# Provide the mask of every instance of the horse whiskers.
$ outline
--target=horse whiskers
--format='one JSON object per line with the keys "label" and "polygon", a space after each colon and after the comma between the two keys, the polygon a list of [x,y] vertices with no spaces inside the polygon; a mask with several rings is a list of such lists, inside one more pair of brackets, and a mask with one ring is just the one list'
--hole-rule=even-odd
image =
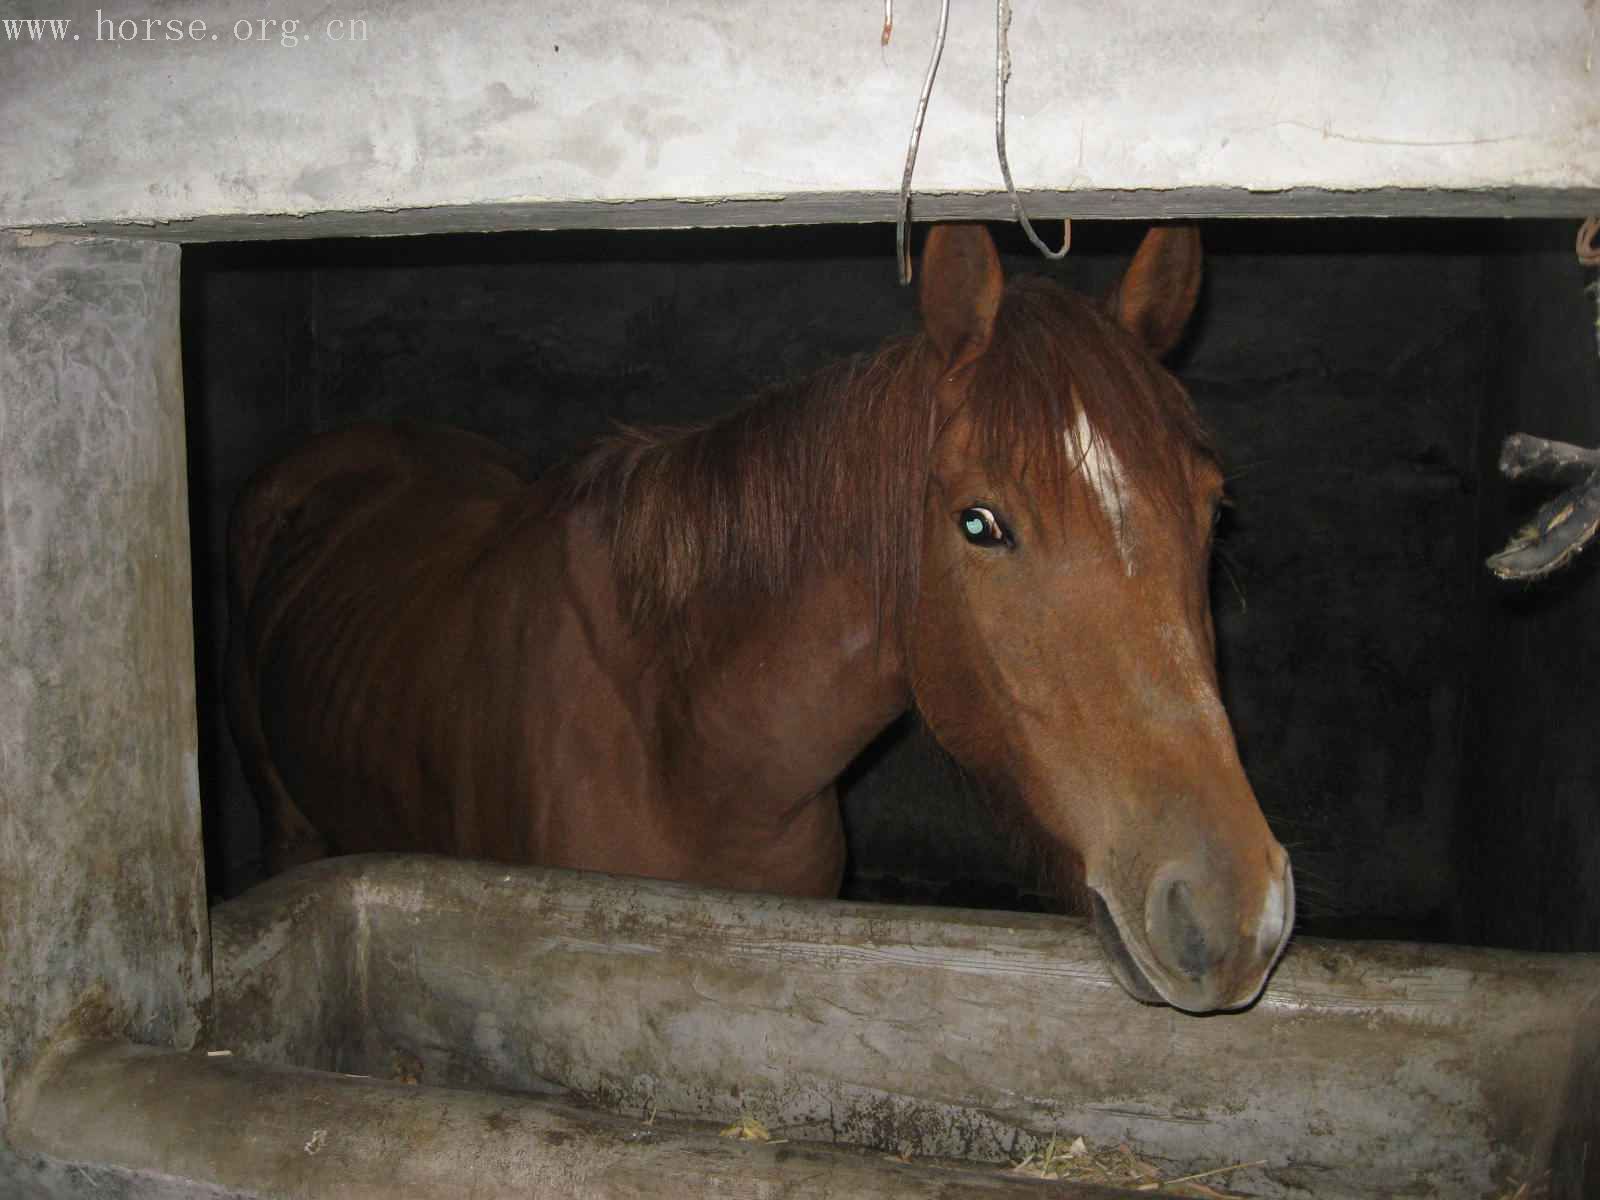
{"label": "horse whiskers", "polygon": [[1213,550],[1213,564],[1222,571],[1238,600],[1241,612],[1248,613],[1248,601],[1238,573],[1234,568],[1233,557],[1225,546],[1215,546]]}

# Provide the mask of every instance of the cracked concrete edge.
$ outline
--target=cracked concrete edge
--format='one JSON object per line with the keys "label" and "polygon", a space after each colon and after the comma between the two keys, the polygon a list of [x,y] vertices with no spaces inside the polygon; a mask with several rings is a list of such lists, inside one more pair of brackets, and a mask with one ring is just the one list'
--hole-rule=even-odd
{"label": "cracked concrete edge", "polygon": [[[899,197],[891,192],[816,192],[761,196],[665,198],[607,201],[513,201],[444,206],[294,212],[197,214],[179,219],[148,220],[112,214],[67,225],[9,226],[26,238],[69,238],[99,235],[186,243],[560,230],[661,230],[895,221]],[[1128,220],[1263,218],[1332,219],[1392,217],[1578,219],[1600,210],[1600,188],[1490,188],[1476,189],[1392,188],[1352,191],[1311,188],[1268,190],[1197,188],[1023,193],[1024,204],[1033,219]],[[918,193],[913,196],[912,218],[919,223],[942,220],[1013,221],[1012,204],[1004,192]]]}

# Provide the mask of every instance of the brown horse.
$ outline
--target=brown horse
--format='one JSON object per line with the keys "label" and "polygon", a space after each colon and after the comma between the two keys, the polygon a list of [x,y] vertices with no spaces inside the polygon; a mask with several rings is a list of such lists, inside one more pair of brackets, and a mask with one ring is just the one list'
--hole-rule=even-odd
{"label": "brown horse", "polygon": [[833,781],[875,734],[914,704],[942,744],[1021,814],[1064,877],[1086,883],[1114,973],[1134,996],[1197,1011],[1244,1006],[1257,995],[1293,924],[1292,872],[1256,805],[1218,696],[1207,565],[1222,477],[1185,394],[1155,359],[1178,339],[1198,293],[1201,251],[1192,229],[1152,230],[1106,308],[1037,279],[1005,284],[992,242],[980,226],[934,229],[922,265],[923,332],[775,391],[727,419],[691,430],[620,433],[555,475],[528,482],[510,455],[469,434],[372,426],[325,435],[261,473],[243,493],[231,529],[234,630],[229,687],[236,738],[276,835],[269,852],[275,869],[334,851],[433,851],[820,896],[837,892],[845,851]]}

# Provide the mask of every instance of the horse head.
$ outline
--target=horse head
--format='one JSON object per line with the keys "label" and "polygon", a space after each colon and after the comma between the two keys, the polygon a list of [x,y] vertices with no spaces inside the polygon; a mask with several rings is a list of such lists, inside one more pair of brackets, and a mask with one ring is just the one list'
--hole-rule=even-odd
{"label": "horse head", "polygon": [[906,650],[916,702],[936,737],[964,764],[1013,802],[1050,858],[1087,888],[1099,936],[1117,980],[1135,997],[1196,1012],[1243,1007],[1255,1000],[1291,932],[1294,902],[1289,858],[1269,830],[1241,764],[1219,693],[1208,585],[1212,535],[1223,479],[1184,391],[1157,359],[1179,339],[1199,293],[1200,246],[1192,228],[1156,228],[1148,234],[1107,306],[1098,305],[1037,279],[1005,284],[993,243],[979,226],[945,226],[932,231],[923,261],[920,300],[928,348],[940,365],[932,401],[936,430],[926,494],[919,582]]}

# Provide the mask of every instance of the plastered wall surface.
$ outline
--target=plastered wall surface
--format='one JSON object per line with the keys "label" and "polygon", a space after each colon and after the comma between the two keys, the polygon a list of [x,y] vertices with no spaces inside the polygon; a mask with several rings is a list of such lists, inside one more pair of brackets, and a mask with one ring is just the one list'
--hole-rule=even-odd
{"label": "plastered wall surface", "polygon": [[[210,958],[200,837],[183,423],[178,340],[178,249],[149,242],[0,236],[0,1135],[12,1084],[56,1034],[74,1030],[172,1047],[193,1044],[210,999]],[[4,1137],[0,1136],[0,1193],[7,1193]]]}
{"label": "plastered wall surface", "polygon": [[[64,0],[44,10],[0,4],[0,94],[0,228],[85,223],[173,239],[593,225],[684,225],[882,219],[892,214],[915,105],[937,24],[934,0],[900,0],[887,46],[877,0],[824,0],[788,9],[697,0],[682,3],[479,0],[462,6],[342,3],[311,12],[278,0],[201,0],[153,9]],[[1018,4],[1010,33],[1009,152],[1016,179],[1039,211],[1106,215],[1381,212],[1582,213],[1600,185],[1600,98],[1593,71],[1596,12],[1582,1],[1316,0],[1155,1],[1116,6],[1077,0]],[[928,112],[916,179],[923,213],[1009,214],[994,153],[995,8],[986,0],[953,0],[948,41]]]}

